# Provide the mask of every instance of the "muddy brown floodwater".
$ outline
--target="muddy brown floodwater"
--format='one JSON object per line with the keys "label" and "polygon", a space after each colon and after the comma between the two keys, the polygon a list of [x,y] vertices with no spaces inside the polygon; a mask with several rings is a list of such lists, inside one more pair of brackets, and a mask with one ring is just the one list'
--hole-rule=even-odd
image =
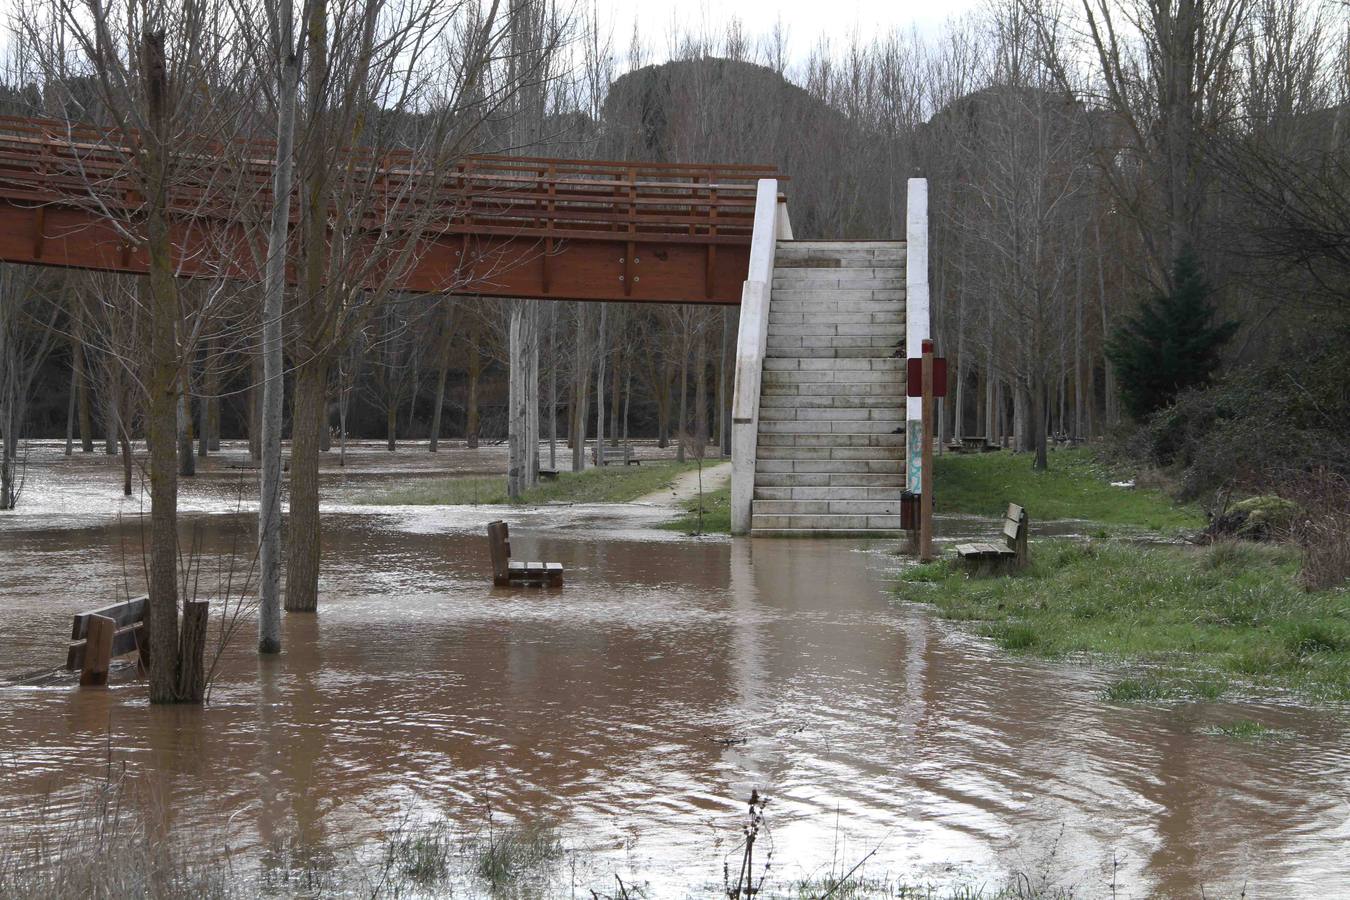
{"label": "muddy brown floodwater", "polygon": [[[487,803],[501,820],[558,822],[568,846],[585,849],[594,871],[650,883],[652,896],[700,894],[721,883],[722,862],[751,789],[767,794],[777,881],[808,877],[876,850],[865,871],[940,885],[1045,870],[1083,896],[1105,895],[1114,859],[1123,896],[1200,896],[1333,897],[1350,893],[1350,718],[1344,709],[1264,703],[1118,706],[1099,699],[1110,673],[1008,657],[915,606],[889,603],[888,588],[903,562],[885,542],[862,546],[843,541],[691,539],[652,527],[666,513],[639,505],[507,509],[516,555],[563,561],[569,574],[562,593],[492,590],[481,526],[501,510],[481,507],[358,507],[342,503],[352,492],[440,472],[500,472],[501,450],[387,453],[358,446],[346,471],[325,470],[325,561],[319,615],[286,615],[282,656],[258,660],[252,621],[225,654],[207,709],[149,708],[140,682],[120,681],[109,690],[0,686],[0,807],[13,815],[46,795],[58,810],[113,759],[153,785],[160,815],[177,827],[223,835],[237,852],[259,861],[270,846],[347,848],[374,840],[400,816],[478,817]],[[118,597],[141,583],[139,502],[119,499],[116,461],[33,450],[21,509],[0,515],[0,595],[4,602],[0,673],[9,675],[59,663],[70,614]],[[252,473],[228,468],[242,450],[233,447],[183,487],[184,529],[217,572],[234,545],[247,567]],[[1291,732],[1289,740],[1251,743],[1205,733],[1204,725],[1242,718]]]}

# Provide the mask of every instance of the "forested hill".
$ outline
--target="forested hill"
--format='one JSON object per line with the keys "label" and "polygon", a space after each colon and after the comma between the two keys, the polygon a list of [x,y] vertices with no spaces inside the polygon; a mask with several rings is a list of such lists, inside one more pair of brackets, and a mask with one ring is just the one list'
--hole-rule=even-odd
{"label": "forested hill", "polygon": [[788,178],[792,223],[796,237],[897,237],[903,227],[904,180],[898,140],[884,136],[768,67],[729,59],[707,57],[647,66],[618,77],[606,98],[599,156],[642,161],[756,163],[775,164]]}

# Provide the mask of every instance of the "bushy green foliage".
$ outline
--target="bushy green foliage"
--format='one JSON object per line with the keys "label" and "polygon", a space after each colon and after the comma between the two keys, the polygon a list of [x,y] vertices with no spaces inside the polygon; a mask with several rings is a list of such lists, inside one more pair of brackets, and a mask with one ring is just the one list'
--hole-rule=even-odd
{"label": "bushy green foliage", "polygon": [[1172,291],[1151,297],[1135,315],[1118,327],[1108,343],[1107,354],[1116,371],[1125,408],[1135,419],[1141,419],[1169,404],[1183,391],[1207,384],[1219,363],[1219,352],[1237,330],[1236,322],[1214,322],[1216,311],[1210,300],[1212,290],[1192,253],[1186,252],[1175,261]]}
{"label": "bushy green foliage", "polygon": [[1183,392],[1171,405],[1152,415],[1126,445],[1131,455],[1177,472],[1181,499],[1194,499],[1225,485],[1249,492],[1264,492],[1318,468],[1350,475],[1350,367],[1350,334],[1343,330],[1327,333],[1272,365],[1235,370],[1220,383]]}

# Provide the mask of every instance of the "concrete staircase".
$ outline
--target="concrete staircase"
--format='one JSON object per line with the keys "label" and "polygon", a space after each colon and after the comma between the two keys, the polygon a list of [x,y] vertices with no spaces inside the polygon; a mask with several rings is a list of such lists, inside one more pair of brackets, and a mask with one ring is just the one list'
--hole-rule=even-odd
{"label": "concrete staircase", "polygon": [[905,243],[893,241],[779,241],[776,247],[760,405],[750,532],[757,535],[853,534],[900,530],[900,497],[904,489],[905,415]]}

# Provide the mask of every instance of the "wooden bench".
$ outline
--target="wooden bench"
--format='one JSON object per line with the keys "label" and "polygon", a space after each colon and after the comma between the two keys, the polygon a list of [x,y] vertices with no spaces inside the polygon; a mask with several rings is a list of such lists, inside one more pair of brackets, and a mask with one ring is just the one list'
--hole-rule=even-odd
{"label": "wooden bench", "polygon": [[148,638],[145,632],[144,619],[149,597],[144,596],[74,615],[65,669],[81,671],[81,686],[106,685],[111,658],[140,651],[142,666],[147,660]]}
{"label": "wooden bench", "polygon": [[1029,519],[1025,510],[1017,504],[1009,504],[1002,525],[1003,544],[993,543],[970,543],[957,545],[955,549],[958,559],[976,574],[994,574],[1022,569],[1027,564]]}
{"label": "wooden bench", "polygon": [[510,559],[509,529],[505,522],[498,520],[486,525],[493,571],[493,582],[495,586],[505,587],[520,586],[538,586],[559,587],[563,585],[564,570],[561,563],[529,562]]}
{"label": "wooden bench", "polygon": [[641,465],[641,460],[635,456],[634,448],[630,445],[623,445],[616,447],[595,447],[592,451],[592,460],[595,465],[602,466],[620,463],[624,465]]}
{"label": "wooden bench", "polygon": [[557,480],[559,476],[559,470],[555,469],[547,469],[541,468],[538,473],[542,480]]}

